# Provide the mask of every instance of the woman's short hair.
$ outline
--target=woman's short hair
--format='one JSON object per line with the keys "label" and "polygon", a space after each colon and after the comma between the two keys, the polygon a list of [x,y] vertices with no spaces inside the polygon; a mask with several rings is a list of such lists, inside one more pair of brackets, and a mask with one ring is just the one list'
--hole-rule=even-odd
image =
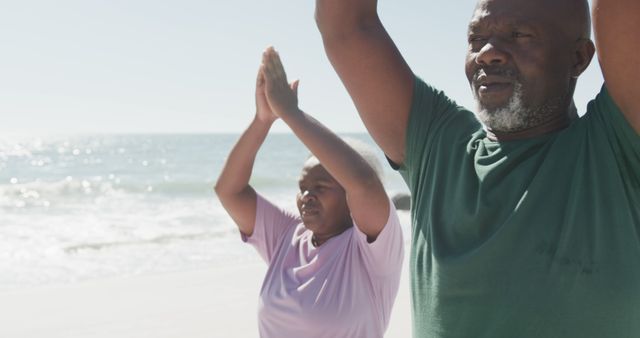
{"label": "woman's short hair", "polygon": [[[381,181],[384,181],[384,171],[380,161],[374,149],[368,144],[361,140],[351,137],[340,137],[346,143],[362,157],[369,165],[373,169],[377,176]],[[316,155],[310,154],[306,157],[305,162]]]}

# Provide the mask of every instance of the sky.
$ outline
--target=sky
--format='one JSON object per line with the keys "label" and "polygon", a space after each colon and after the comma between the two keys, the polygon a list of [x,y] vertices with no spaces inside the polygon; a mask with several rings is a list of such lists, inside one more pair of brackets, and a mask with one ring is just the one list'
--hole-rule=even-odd
{"label": "sky", "polygon": [[[315,1],[311,0],[125,0],[32,0],[4,1],[0,13],[0,133],[15,133],[27,135],[81,133],[238,133],[246,127],[255,113],[254,86],[262,51],[271,44],[279,51],[290,79],[300,79],[299,100],[301,108],[337,132],[365,132],[364,128],[347,93],[327,59],[314,18]],[[413,71],[429,83],[443,90],[460,104],[473,109],[474,104],[463,69],[466,46],[466,27],[476,1],[379,0],[379,12],[383,23]],[[581,113],[603,84],[596,58],[579,81],[575,99]],[[277,132],[288,132],[286,126],[280,121],[272,129]]]}

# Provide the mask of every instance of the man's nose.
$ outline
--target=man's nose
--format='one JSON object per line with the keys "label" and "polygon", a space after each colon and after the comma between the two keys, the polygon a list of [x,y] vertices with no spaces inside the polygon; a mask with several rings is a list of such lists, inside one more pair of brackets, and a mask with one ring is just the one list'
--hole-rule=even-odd
{"label": "man's nose", "polygon": [[499,43],[492,39],[493,40],[488,41],[477,54],[475,60],[477,64],[482,65],[501,65],[507,63],[508,54],[503,50],[499,47]]}

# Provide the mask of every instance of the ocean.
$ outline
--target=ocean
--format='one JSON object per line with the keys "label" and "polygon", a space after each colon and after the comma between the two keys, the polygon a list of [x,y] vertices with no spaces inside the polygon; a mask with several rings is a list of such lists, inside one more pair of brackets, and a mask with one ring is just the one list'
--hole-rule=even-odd
{"label": "ocean", "polygon": [[[153,135],[86,135],[34,137],[20,136],[0,136],[0,288],[10,288],[37,285],[72,283],[100,278],[185,270],[229,264],[241,264],[256,255],[252,248],[241,243],[237,229],[214,194],[213,187],[226,157],[239,134],[157,134]],[[295,210],[298,173],[309,151],[291,134],[273,134],[268,137],[257,158],[251,182],[256,190],[279,205]],[[384,181],[390,196],[408,191],[400,176],[386,165],[383,155],[375,146],[367,134],[347,134],[371,145],[385,168]],[[405,212],[401,218],[409,220]]]}

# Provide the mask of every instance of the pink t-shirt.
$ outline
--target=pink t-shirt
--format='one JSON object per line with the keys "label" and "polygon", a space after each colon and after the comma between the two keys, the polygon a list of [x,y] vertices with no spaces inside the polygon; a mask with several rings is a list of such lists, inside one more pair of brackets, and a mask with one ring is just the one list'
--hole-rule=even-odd
{"label": "pink t-shirt", "polygon": [[366,236],[355,226],[332,238],[319,247],[315,247],[311,241],[312,233],[304,227],[297,215],[278,208],[262,197],[258,195],[256,221],[253,235],[242,239],[255,247],[261,256],[269,265],[260,293],[259,308],[259,335],[264,338],[312,337],[323,338],[369,338],[382,337],[388,325],[391,311],[398,290],[404,251],[400,223],[394,206],[390,201],[390,214],[385,227],[373,243],[368,243]]}

